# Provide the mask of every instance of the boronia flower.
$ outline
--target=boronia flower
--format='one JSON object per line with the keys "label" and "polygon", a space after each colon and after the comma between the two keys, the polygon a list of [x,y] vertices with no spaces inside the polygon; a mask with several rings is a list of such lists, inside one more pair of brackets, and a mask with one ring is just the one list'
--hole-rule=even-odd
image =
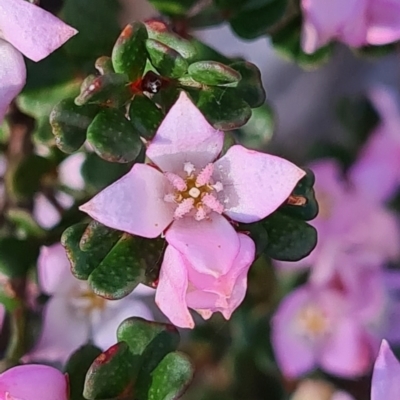
{"label": "boronia flower", "polygon": [[44,365],[23,365],[9,369],[0,375],[0,399],[5,400],[66,400],[69,398],[67,380],[63,374],[55,368]]}
{"label": "boronia flower", "polygon": [[303,13],[304,19],[302,38],[302,45],[305,52],[312,53],[322,46],[333,40],[337,40],[353,47],[358,47],[366,45],[383,45],[396,41],[400,39],[400,2],[395,0],[302,0],[301,5]]}
{"label": "boronia flower", "polygon": [[380,348],[379,353],[374,365],[372,380],[371,395],[371,400],[396,400],[399,398],[400,390],[400,364],[399,362],[393,353],[387,341],[383,340]]}
{"label": "boronia flower", "polygon": [[26,70],[23,55],[34,61],[39,61],[47,56],[58,48],[74,35],[78,32],[54,16],[50,13],[24,0],[1,0],[0,6],[0,123],[1,123],[9,105],[22,89],[25,84],[26,76]]}
{"label": "boronia flower", "polygon": [[250,150],[238,145],[231,147],[223,157],[217,159],[222,150],[224,134],[210,125],[183,91],[178,100],[168,113],[148,147],[146,154],[151,163],[134,165],[130,172],[82,206],[81,210],[104,225],[136,235],[151,238],[164,234],[169,246],[166,251],[156,296],[157,304],[176,326],[193,327],[194,322],[186,307],[196,309],[206,318],[216,311],[222,311],[226,318],[239,305],[246,289],[246,273],[254,257],[254,242],[236,232],[230,221],[250,223],[260,220],[275,211],[288,197],[297,183],[305,175],[304,171],[287,161],[278,157]]}

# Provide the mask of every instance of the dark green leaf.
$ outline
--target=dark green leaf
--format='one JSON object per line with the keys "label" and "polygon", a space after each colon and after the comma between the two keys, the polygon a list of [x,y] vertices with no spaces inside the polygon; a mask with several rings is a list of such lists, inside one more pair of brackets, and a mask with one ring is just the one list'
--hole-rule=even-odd
{"label": "dark green leaf", "polygon": [[149,54],[150,60],[154,67],[164,76],[172,78],[178,78],[182,76],[186,73],[188,66],[187,62],[178,52],[164,44],[156,40],[152,39],[148,39],[146,42],[146,48]]}
{"label": "dark green leaf", "polygon": [[100,252],[103,254],[107,254],[108,251],[115,245],[122,235],[122,232],[113,229],[101,224],[93,219],[89,224],[83,233],[79,242],[79,246],[82,251],[89,252]]}
{"label": "dark green leaf", "polygon": [[140,136],[144,137],[145,139],[149,140],[153,138],[156,132],[164,117],[163,112],[157,107],[155,103],[146,96],[142,95],[136,95],[130,106],[129,113],[130,120],[135,129],[139,132]]}
{"label": "dark green leaf", "polygon": [[50,122],[57,146],[63,151],[67,153],[72,153],[79,149],[82,146],[86,139],[86,131],[99,109],[97,105],[89,105],[77,106],[74,101],[74,99],[65,99],[58,103],[53,109],[50,115]]}
{"label": "dark green leaf", "polygon": [[95,359],[87,373],[85,382],[83,395],[87,400],[109,399],[121,396],[130,398],[133,394],[133,381],[137,367],[134,358],[131,353],[127,344],[123,342],[116,344],[100,355]]}
{"label": "dark green leaf", "polygon": [[135,22],[126,26],[115,43],[112,53],[112,61],[114,68],[117,73],[122,73],[127,75],[131,81],[135,81],[141,77],[144,71],[146,64],[147,56],[145,43],[148,36],[146,28],[141,22]]}
{"label": "dark green leaf", "polygon": [[146,265],[143,261],[141,255],[141,250],[135,237],[124,233],[123,235],[89,277],[89,282],[94,292],[103,297],[114,300],[122,298],[131,293],[136,286],[144,280],[145,275]]}
{"label": "dark green leaf", "polygon": [[234,88],[221,88],[215,87],[201,90],[188,90],[197,106],[207,119],[215,128],[223,130],[229,130],[238,128],[244,125],[251,117],[251,108],[245,101],[238,97]]}
{"label": "dark green leaf", "polygon": [[189,75],[195,80],[200,83],[208,85],[222,85],[227,84],[238,83],[241,79],[241,74],[236,70],[229,67],[221,63],[213,61],[199,61],[194,63],[189,66],[188,71]]}
{"label": "dark green leaf", "polygon": [[180,398],[191,381],[193,379],[194,369],[189,359],[185,354],[178,352],[173,352],[166,355],[153,371],[151,374],[151,385],[148,391],[147,397],[141,397],[140,400],[174,400]]}
{"label": "dark green leaf", "polygon": [[69,393],[70,391],[69,400],[86,400],[83,396],[83,392],[86,374],[93,361],[103,352],[95,346],[90,344],[86,344],[81,347],[75,351],[69,359],[65,367],[65,371],[68,375],[69,387]]}
{"label": "dark green leaf", "polygon": [[108,161],[123,163],[127,163],[136,159],[140,153],[143,146],[139,134],[131,123],[125,117],[122,111],[115,109],[104,109],[96,116],[90,125],[87,130],[87,140],[93,147],[95,151],[99,156]]}
{"label": "dark green leaf", "polygon": [[262,221],[262,224],[267,231],[268,235],[268,244],[264,252],[273,259],[284,261],[297,261],[307,256],[314,248],[317,242],[317,232],[315,228],[303,221],[284,214],[279,211],[277,211]]}
{"label": "dark green leaf", "polygon": [[75,103],[80,106],[86,104],[99,104],[104,106],[117,107],[117,108],[123,106],[133,96],[129,88],[129,80],[126,74],[108,73],[107,74],[99,76],[95,78],[90,77],[90,79],[85,81],[82,85],[80,95],[75,99]]}
{"label": "dark green leaf", "polygon": [[262,84],[261,74],[258,68],[253,64],[249,62],[242,61],[238,62],[229,65],[232,69],[237,71],[242,77],[235,89],[237,94],[253,108],[261,107],[264,103],[266,98],[266,94]]}
{"label": "dark green leaf", "polygon": [[161,14],[170,15],[183,15],[195,4],[196,0],[167,0],[169,1],[161,0],[148,0]]}

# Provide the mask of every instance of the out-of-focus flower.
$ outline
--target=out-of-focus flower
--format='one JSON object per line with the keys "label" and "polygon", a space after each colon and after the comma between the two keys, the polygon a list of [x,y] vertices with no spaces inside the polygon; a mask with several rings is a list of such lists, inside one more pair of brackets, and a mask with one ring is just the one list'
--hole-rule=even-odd
{"label": "out-of-focus flower", "polygon": [[42,247],[38,262],[38,271],[39,283],[43,292],[51,296],[45,308],[42,334],[36,347],[26,356],[24,360],[34,360],[65,361],[70,354],[90,338],[98,346],[105,349],[115,343],[115,334],[118,326],[125,319],[132,316],[138,316],[152,320],[152,314],[141,297],[154,293],[153,289],[142,286],[135,289],[134,293],[120,300],[111,301],[95,295],[86,282],[76,279],[71,273],[68,260],[63,247],[58,243],[48,247]]}
{"label": "out-of-focus flower", "polygon": [[387,341],[383,339],[378,356],[374,365],[372,380],[371,395],[371,400],[398,400],[400,393],[400,364],[393,353]]}
{"label": "out-of-focus flower", "polygon": [[2,121],[9,105],[22,89],[25,83],[26,77],[26,70],[23,55],[34,61],[39,61],[47,56],[58,48],[78,32],[77,31],[43,9],[24,0],[2,0],[0,4],[0,114],[0,122]]}
{"label": "out-of-focus flower", "polygon": [[390,43],[400,39],[400,5],[399,0],[302,0],[301,5],[304,18],[304,22],[302,36],[302,44],[303,48],[306,53],[312,53],[332,40],[336,40],[354,47],[360,47],[366,45],[381,45]]}
{"label": "out-of-focus flower", "polygon": [[302,381],[293,394],[290,399],[293,400],[354,400],[353,396],[350,395],[344,391],[338,390],[331,384],[325,381],[319,380],[307,379]]}
{"label": "out-of-focus flower", "polygon": [[[337,376],[348,377],[359,376],[367,372],[371,365],[374,354],[372,343],[375,339],[366,326],[362,316],[359,312],[359,302],[354,304],[353,299],[345,297],[340,290],[327,286],[317,286],[308,284],[290,293],[281,303],[272,320],[272,341],[278,364],[285,375],[289,377],[297,377],[317,367]],[[364,300],[370,295],[364,292]]]}
{"label": "out-of-focus flower", "polygon": [[[248,258],[253,251],[252,246],[242,241],[229,221],[225,216],[235,221],[248,223],[258,221],[276,210],[288,197],[297,183],[304,176],[305,172],[284,159],[250,150],[238,145],[231,147],[223,157],[216,160],[222,149],[223,141],[223,132],[214,129],[183,91],[178,100],[165,118],[148,148],[146,155],[155,165],[135,164],[130,172],[82,206],[81,210],[106,226],[144,237],[154,238],[165,232],[165,238],[172,248],[167,250],[168,255],[161,268],[160,287],[162,291],[169,285],[174,294],[168,300],[162,293],[157,295],[159,305],[161,297],[170,304],[163,306],[163,312],[178,325],[184,327],[193,327],[193,321],[188,312],[177,300],[186,294],[186,301],[182,303],[201,311],[207,317],[216,310],[223,311],[225,316],[229,316],[234,308],[238,306],[237,297],[233,295],[235,284],[227,284],[227,280],[237,280],[252,262]],[[170,275],[170,259],[174,258],[176,271],[185,271],[178,277]],[[240,278],[240,285],[246,286],[246,278]],[[161,282],[168,277],[176,280]]]}
{"label": "out-of-focus flower", "polygon": [[7,400],[66,400],[69,398],[68,393],[68,387],[66,378],[61,372],[54,368],[43,365],[24,365],[11,368],[0,375],[0,399]]}

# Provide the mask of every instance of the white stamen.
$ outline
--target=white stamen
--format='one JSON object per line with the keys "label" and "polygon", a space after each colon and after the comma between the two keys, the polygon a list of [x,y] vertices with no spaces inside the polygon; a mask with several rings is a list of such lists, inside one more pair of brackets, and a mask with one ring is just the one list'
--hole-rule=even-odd
{"label": "white stamen", "polygon": [[189,195],[193,198],[197,198],[199,197],[201,193],[199,189],[195,187],[194,187],[189,190]]}
{"label": "white stamen", "polygon": [[166,172],[165,175],[166,177],[173,186],[173,187],[179,191],[183,191],[187,189],[186,181],[179,176],[175,174],[170,172]]}
{"label": "white stamen", "polygon": [[212,163],[208,163],[210,164],[206,165],[196,178],[196,183],[195,181],[196,187],[200,187],[209,183],[211,178],[214,171],[214,166]]}
{"label": "white stamen", "polygon": [[194,199],[192,198],[189,198],[185,199],[180,203],[179,204],[175,210],[174,215],[175,218],[177,219],[181,218],[187,214],[191,211],[194,205]]}
{"label": "white stamen", "polygon": [[184,165],[184,173],[185,171],[188,176],[190,176],[195,170],[195,168],[193,164],[189,162],[185,162]]}
{"label": "white stamen", "polygon": [[206,218],[207,214],[203,206],[199,206],[196,213],[194,217],[197,221],[200,221]]}
{"label": "white stamen", "polygon": [[224,211],[224,207],[218,200],[214,195],[207,193],[202,198],[202,203],[212,210],[220,214]]}
{"label": "white stamen", "polygon": [[223,186],[221,182],[217,181],[219,182],[216,182],[213,186],[212,184],[213,189],[217,192],[221,192],[223,190]]}

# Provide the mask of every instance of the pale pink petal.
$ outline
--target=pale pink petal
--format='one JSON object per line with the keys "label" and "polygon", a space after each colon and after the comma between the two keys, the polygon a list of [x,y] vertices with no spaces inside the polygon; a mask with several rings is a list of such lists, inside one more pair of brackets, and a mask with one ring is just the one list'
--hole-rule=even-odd
{"label": "pale pink petal", "polygon": [[370,2],[368,13],[369,17],[367,36],[367,43],[374,45],[384,45],[396,41],[400,39],[400,4],[398,0],[374,0]]}
{"label": "pale pink petal", "polygon": [[332,396],[330,400],[355,400],[354,397],[347,393],[343,391],[336,391]]}
{"label": "pale pink petal", "polygon": [[304,287],[296,290],[286,297],[279,306],[272,320],[272,332],[271,339],[278,365],[285,376],[292,378],[298,377],[316,367],[316,356],[313,344],[301,335],[300,336],[296,324],[296,320],[299,312],[310,300],[310,295],[308,289]]}
{"label": "pale pink petal", "polygon": [[399,398],[400,390],[400,366],[399,362],[394,355],[387,341],[383,339],[378,356],[375,362],[372,379],[371,400],[395,400]]}
{"label": "pale pink petal", "polygon": [[223,143],[223,132],[213,128],[193,103],[185,92],[181,92],[180,97],[168,113],[158,130],[147,151],[146,155],[164,171],[169,171],[178,173],[183,172],[184,164],[189,162],[199,171],[209,163],[215,160],[218,155],[221,151]]}
{"label": "pale pink petal", "polygon": [[353,377],[365,374],[370,366],[371,362],[371,349],[364,332],[360,326],[357,319],[349,317],[335,323],[335,328],[329,339],[324,346],[319,360],[321,367],[326,371],[338,376],[347,377]]}
{"label": "pale pink petal", "polygon": [[229,149],[227,153],[215,163],[214,180],[222,182],[223,190],[218,195],[225,208],[225,214],[236,221],[248,223],[257,221],[267,216],[277,209],[289,196],[300,179],[305,175],[304,171],[288,161],[278,157],[247,149],[239,145],[235,145]]}
{"label": "pale pink petal", "polygon": [[[15,49],[12,45],[0,38],[0,117],[0,123],[2,122],[9,105],[12,101],[20,92],[25,85],[26,77],[26,69],[24,59],[20,52]],[[1,4],[0,9],[1,11]]]}
{"label": "pale pink petal", "polygon": [[234,261],[239,251],[240,244],[238,235],[229,222],[222,216],[215,213],[211,213],[208,218],[201,221],[197,221],[191,217],[186,217],[182,219],[175,221],[166,233],[166,238],[167,242],[179,251],[196,271],[216,277],[226,274],[231,268]]}
{"label": "pale pink petal", "polygon": [[156,303],[160,309],[169,319],[174,325],[185,328],[194,328],[194,322],[186,303],[186,293],[188,286],[188,280],[187,276],[188,264],[179,252],[173,246],[168,246],[165,252],[163,261],[160,272],[159,280],[155,297]]}
{"label": "pale pink petal", "polygon": [[11,368],[0,375],[0,398],[5,400],[9,399],[24,400],[67,400],[69,396],[66,377],[59,371],[55,368],[43,365],[24,365]]}
{"label": "pale pink petal", "polygon": [[71,275],[70,264],[66,255],[65,249],[59,242],[48,247],[44,246],[41,247],[38,262],[38,278],[40,287],[43,292],[49,295],[64,293],[68,289],[70,285],[65,285],[66,281],[75,281],[76,279]]}
{"label": "pale pink petal", "polygon": [[9,42],[27,57],[34,61],[39,61],[47,56],[61,46],[69,39],[77,33],[77,31],[54,16],[50,13],[24,0],[2,0],[0,4],[0,31],[3,38]]}
{"label": "pale pink petal", "polygon": [[69,187],[75,190],[83,190],[85,187],[85,182],[82,176],[81,172],[81,168],[86,158],[86,154],[82,152],[79,152],[68,157],[59,164],[58,170],[60,183]]}
{"label": "pale pink petal", "polygon": [[[365,40],[365,10],[366,4],[364,0],[302,0],[301,4],[304,20],[302,36],[302,48],[307,53],[312,53],[330,41],[336,39],[340,39],[353,46],[360,46]],[[352,31],[349,30],[351,25]]]}
{"label": "pale pink petal", "polygon": [[102,191],[87,203],[81,206],[80,210],[89,214],[92,218],[109,227],[136,235],[151,238],[158,237],[172,221],[174,212],[173,205],[164,201],[164,197],[167,192],[170,184],[161,172],[150,166],[142,164],[135,164],[130,172]]}
{"label": "pale pink petal", "polygon": [[42,227],[46,229],[50,229],[56,225],[60,220],[61,216],[57,208],[41,193],[37,193],[34,197],[34,203],[33,216],[37,223]]}
{"label": "pale pink petal", "polygon": [[44,317],[42,330],[39,341],[35,346],[24,358],[25,361],[37,361],[44,360],[48,362],[60,362],[64,363],[72,353],[89,339],[90,325],[90,320],[84,317],[80,317],[77,310],[68,302],[68,298],[62,296],[60,297],[54,296],[47,302],[44,312]]}

